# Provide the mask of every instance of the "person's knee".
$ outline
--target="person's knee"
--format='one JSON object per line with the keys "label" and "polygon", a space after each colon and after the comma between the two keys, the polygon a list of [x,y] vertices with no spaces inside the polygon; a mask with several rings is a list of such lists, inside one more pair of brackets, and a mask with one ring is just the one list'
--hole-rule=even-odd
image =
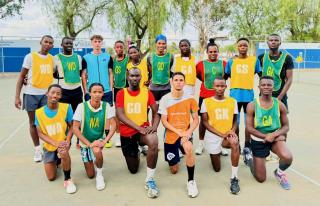
{"label": "person's knee", "polygon": [[131,174],[136,174],[138,171],[138,167],[128,167],[129,170]]}
{"label": "person's knee", "polygon": [[260,183],[262,183],[266,181],[266,176],[259,175],[255,175],[255,179]]}
{"label": "person's knee", "polygon": [[220,165],[212,165],[215,172],[220,172],[221,168]]}
{"label": "person's knee", "polygon": [[91,172],[87,172],[87,176],[89,179],[93,179],[95,177],[95,173],[90,171]]}
{"label": "person's knee", "polygon": [[239,142],[238,141],[236,142],[232,142],[230,145],[231,149],[235,151],[239,151]]}
{"label": "person's knee", "polygon": [[54,175],[48,175],[47,178],[49,181],[54,181],[56,178],[56,176]]}
{"label": "person's knee", "polygon": [[189,142],[183,143],[185,144],[183,148],[184,148],[185,154],[187,156],[189,156],[193,154],[192,151],[192,143],[188,141]]}
{"label": "person's knee", "polygon": [[158,139],[156,135],[154,134],[152,134],[146,138],[150,139],[149,140],[148,147],[148,151],[157,152],[158,150]]}
{"label": "person's knee", "polygon": [[171,166],[170,168],[170,172],[173,174],[177,174],[179,170],[179,167],[175,166]]}

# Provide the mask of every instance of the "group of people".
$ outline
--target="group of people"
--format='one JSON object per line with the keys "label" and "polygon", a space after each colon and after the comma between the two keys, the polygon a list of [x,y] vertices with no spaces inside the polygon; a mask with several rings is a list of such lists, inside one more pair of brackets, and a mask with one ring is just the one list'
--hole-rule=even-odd
{"label": "group of people", "polygon": [[[268,38],[269,51],[257,57],[248,55],[249,40],[245,37],[237,40],[238,55],[227,61],[219,59],[219,46],[211,38],[207,46],[207,59],[196,63],[195,56],[191,54],[191,43],[185,38],[179,42],[180,54],[174,55],[167,51],[167,38],[163,35],[158,35],[155,40],[156,50],[143,59],[139,48],[131,44],[126,55],[124,41],[115,41],[114,48],[116,54],[113,58],[107,53],[102,51],[103,37],[99,35],[91,36],[93,51],[82,58],[73,51],[73,38],[65,37],[61,41],[62,52],[53,57],[49,53],[55,40],[49,35],[43,36],[40,42],[41,48],[39,52],[32,52],[25,57],[16,88],[15,107],[26,109],[29,119],[30,132],[35,148],[34,162],[44,162],[46,175],[49,181],[55,180],[58,166],[62,168],[64,175],[64,183],[67,193],[75,193],[77,189],[71,177],[71,160],[69,151],[73,134],[78,138],[81,157],[88,178],[95,178],[97,191],[105,188],[103,173],[103,148],[111,146],[111,138],[119,131],[121,149],[130,173],[135,174],[139,169],[141,146],[147,146],[148,151],[144,151],[146,155],[147,171],[145,182],[148,197],[155,198],[159,196],[159,189],[154,179],[158,156],[158,137],[157,130],[160,120],[165,128],[164,137],[164,155],[172,174],[179,172],[180,152],[184,154],[188,174],[187,185],[188,196],[195,197],[199,194],[195,178],[195,157],[193,153],[193,133],[199,125],[199,144],[194,153],[201,155],[204,149],[209,153],[213,169],[217,172],[221,169],[220,157],[224,148],[231,148],[231,169],[230,192],[237,195],[240,191],[238,172],[238,167],[241,150],[239,142],[239,133],[240,113],[243,107],[245,118],[245,144],[243,150],[244,161],[257,181],[262,182],[266,180],[265,160],[271,151],[279,156],[279,167],[273,172],[283,189],[291,189],[284,171],[291,165],[292,155],[285,143],[289,127],[287,115],[287,92],[291,86],[293,63],[291,56],[284,51],[279,50],[281,40],[279,35],[271,34]],[[259,85],[260,95],[254,98],[254,74],[260,75]],[[200,95],[198,103],[195,98],[195,85],[198,78],[201,82]],[[225,96],[228,78],[230,78],[230,97]],[[19,97],[24,84],[23,104]],[[42,150],[40,145],[39,138],[44,142]],[[151,108],[151,121],[147,118]],[[59,83],[53,85],[55,77]]]}

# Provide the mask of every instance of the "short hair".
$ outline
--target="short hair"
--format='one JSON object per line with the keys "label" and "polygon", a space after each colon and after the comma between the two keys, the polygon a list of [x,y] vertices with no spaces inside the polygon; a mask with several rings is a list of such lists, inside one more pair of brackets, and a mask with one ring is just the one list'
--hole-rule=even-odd
{"label": "short hair", "polygon": [[130,69],[127,69],[128,75],[130,71],[133,70],[139,70],[141,76],[141,70],[137,67],[135,66]]}
{"label": "short hair", "polygon": [[131,42],[129,46],[128,51],[133,48],[137,50],[139,53],[140,51],[140,50],[137,46],[135,42]]}
{"label": "short hair", "polygon": [[273,37],[271,36],[279,37],[280,41],[281,39],[281,38],[279,34],[273,33],[269,35],[268,34],[268,38]]}
{"label": "short hair", "polygon": [[118,43],[120,43],[124,45],[124,42],[122,40],[118,40],[113,44],[116,45]]}
{"label": "short hair", "polygon": [[218,46],[215,42],[215,39],[214,38],[210,38],[208,43],[207,44],[206,48],[207,52],[209,48],[211,46],[216,46],[219,52],[219,47]]}
{"label": "short hair", "polygon": [[41,41],[39,42],[42,42],[44,38],[49,38],[53,40],[53,37],[50,35],[45,35],[41,37]]}
{"label": "short hair", "polygon": [[214,80],[222,80],[226,81],[223,77],[219,76],[217,76],[217,78],[216,76]]}
{"label": "short hair", "polygon": [[237,42],[238,43],[243,40],[248,42],[249,43],[250,43],[249,39],[245,37],[242,37],[238,39]]}
{"label": "short hair", "polygon": [[98,86],[102,87],[103,92],[104,90],[104,88],[102,84],[98,82],[95,82],[91,84],[89,88],[89,92],[91,92],[91,91],[94,86]]}
{"label": "short hair", "polygon": [[66,40],[70,40],[74,41],[74,38],[66,36],[64,38],[63,36],[61,43],[65,42],[63,41]]}
{"label": "short hair", "polygon": [[53,88],[59,88],[62,92],[62,87],[58,84],[51,84],[48,88],[47,92],[48,90],[48,92]]}
{"label": "short hair", "polygon": [[191,46],[191,44],[189,40],[187,39],[181,39],[179,43],[179,47],[182,42],[186,42],[189,46],[190,48]]}
{"label": "short hair", "polygon": [[269,80],[275,81],[273,80],[275,79],[271,76],[264,76],[260,77],[260,78],[259,82],[264,79]]}
{"label": "short hair", "polygon": [[94,36],[91,36],[90,40],[93,41],[91,40],[97,39],[103,41],[103,39],[102,35],[93,35]]}
{"label": "short hair", "polygon": [[185,79],[185,75],[181,72],[175,72],[172,74],[172,78],[173,80],[174,76],[180,75],[184,77],[182,78]]}

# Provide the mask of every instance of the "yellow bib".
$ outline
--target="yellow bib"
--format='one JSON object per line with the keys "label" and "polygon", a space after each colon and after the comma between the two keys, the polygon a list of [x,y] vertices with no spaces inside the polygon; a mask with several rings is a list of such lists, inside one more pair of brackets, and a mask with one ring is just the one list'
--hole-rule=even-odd
{"label": "yellow bib", "polygon": [[[45,106],[42,107],[36,110],[36,116],[39,123],[39,125],[41,132],[57,142],[60,142],[66,139],[66,134],[67,126],[66,119],[68,108],[69,105],[64,103],[59,103],[58,108],[56,115],[52,118],[47,117],[44,110]],[[45,142],[43,146],[49,151],[54,151],[58,148],[54,146]]]}
{"label": "yellow bib", "polygon": [[234,99],[230,97],[226,97],[225,101],[220,101],[216,100],[211,97],[204,100],[206,107],[208,115],[209,124],[215,129],[223,134],[225,134],[232,129],[235,106],[235,101]]}
{"label": "yellow bib", "polygon": [[140,64],[139,64],[135,66],[131,63],[133,62],[129,62],[127,66],[127,69],[130,70],[134,67],[135,67],[139,68],[141,73],[140,88],[146,88],[146,85],[145,87],[144,82],[148,81],[148,71],[147,62],[146,58],[145,58],[141,60]]}
{"label": "yellow bib", "polygon": [[53,73],[54,61],[52,55],[48,54],[46,58],[41,58],[37,52],[33,52],[32,55],[32,81],[31,83],[33,87],[41,89],[46,89],[52,84],[53,80]]}
{"label": "yellow bib", "polygon": [[174,72],[182,72],[185,76],[185,82],[187,85],[191,85],[194,86],[196,81],[196,67],[195,58],[192,54],[190,59],[189,60],[185,60],[180,56],[182,55],[178,55],[175,57],[175,61]]}
{"label": "yellow bib", "polygon": [[231,89],[237,88],[240,89],[253,89],[254,84],[254,80],[255,66],[257,59],[255,56],[250,56],[244,59],[237,58],[233,59],[233,61],[231,71]]}
{"label": "yellow bib", "polygon": [[146,122],[147,122],[147,110],[148,104],[147,106],[148,100],[148,89],[143,87],[144,88],[140,88],[140,93],[136,96],[131,96],[128,92],[127,88],[124,88],[124,111],[126,116],[132,121],[139,126]]}

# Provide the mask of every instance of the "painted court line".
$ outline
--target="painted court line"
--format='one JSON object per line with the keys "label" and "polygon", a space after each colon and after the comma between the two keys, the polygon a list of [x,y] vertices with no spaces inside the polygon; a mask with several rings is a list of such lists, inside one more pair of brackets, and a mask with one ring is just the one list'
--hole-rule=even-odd
{"label": "painted court line", "polygon": [[15,136],[18,131],[24,126],[25,126],[25,125],[28,121],[28,119],[27,119],[19,125],[10,135],[9,137],[4,140],[0,143],[0,149]]}
{"label": "painted court line", "polygon": [[289,168],[289,170],[290,170],[299,176],[310,182],[319,187],[320,187],[320,183],[307,176],[296,170],[292,168]]}

